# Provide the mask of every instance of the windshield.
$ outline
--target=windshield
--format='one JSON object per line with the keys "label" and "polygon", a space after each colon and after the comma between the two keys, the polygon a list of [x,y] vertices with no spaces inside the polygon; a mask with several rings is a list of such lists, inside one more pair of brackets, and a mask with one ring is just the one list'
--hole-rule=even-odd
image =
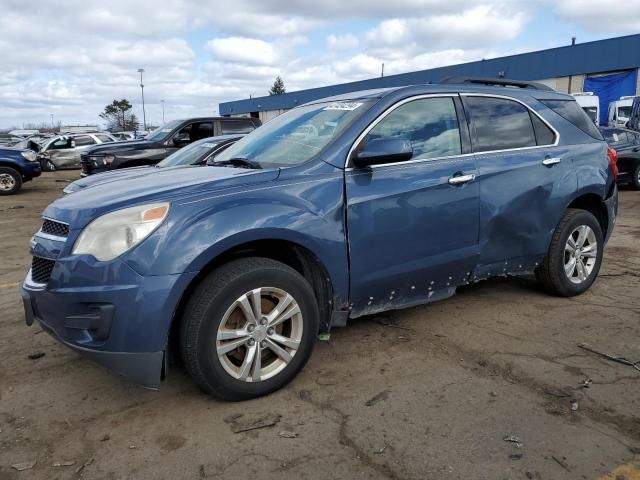
{"label": "windshield", "polygon": [[357,100],[320,103],[299,107],[282,114],[254,131],[217,156],[215,162],[224,162],[235,158],[246,159],[262,168],[287,167],[302,164],[318,154],[357,118],[364,113],[373,102],[372,100]]}
{"label": "windshield", "polygon": [[167,138],[171,132],[175,128],[182,123],[182,120],[175,120],[165,124],[161,127],[157,129],[152,133],[146,136],[145,140],[157,141],[161,141]]}
{"label": "windshield", "polygon": [[618,108],[618,117],[620,118],[624,118],[628,119],[630,117],[631,113],[631,106],[624,106]]}
{"label": "windshield", "polygon": [[202,139],[191,144],[175,152],[157,164],[159,168],[187,165],[193,165],[201,160],[210,153],[213,149],[219,145],[219,142],[211,141],[208,139]]}

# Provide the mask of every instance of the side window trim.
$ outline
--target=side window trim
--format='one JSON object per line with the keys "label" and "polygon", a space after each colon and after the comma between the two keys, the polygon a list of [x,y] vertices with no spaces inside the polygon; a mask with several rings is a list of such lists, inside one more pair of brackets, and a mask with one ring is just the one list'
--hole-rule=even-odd
{"label": "side window trim", "polygon": [[[516,151],[534,149],[547,148],[559,146],[560,134],[553,126],[526,103],[516,98],[508,96],[495,94],[470,93],[462,92],[460,93],[466,113],[469,111],[469,107],[465,100],[466,97],[484,97],[495,98],[514,101],[524,106],[528,111],[530,115],[534,115],[544,123],[554,134],[555,138],[552,144],[523,147],[509,148],[486,151],[475,152],[474,155],[481,155],[494,153]],[[471,118],[469,116],[469,125],[472,141],[472,152],[477,141],[475,127]]]}
{"label": "side window trim", "polygon": [[[416,100],[432,98],[452,98],[456,109],[456,113],[458,117],[459,130],[462,137],[462,131],[456,99],[460,97],[458,93],[436,93],[434,94],[426,94],[416,95],[402,99],[389,107],[376,118],[356,139],[352,145],[347,155],[345,162],[345,170],[349,171],[353,169],[351,165],[351,158],[354,152],[371,130],[387,116],[402,105]],[[422,159],[412,159],[402,162],[397,162],[386,164],[374,165],[370,168],[378,168],[395,165],[395,166],[423,162],[432,162],[445,159],[449,159],[473,155],[472,153],[464,153],[464,144],[461,137],[461,145],[463,153],[456,155]]]}

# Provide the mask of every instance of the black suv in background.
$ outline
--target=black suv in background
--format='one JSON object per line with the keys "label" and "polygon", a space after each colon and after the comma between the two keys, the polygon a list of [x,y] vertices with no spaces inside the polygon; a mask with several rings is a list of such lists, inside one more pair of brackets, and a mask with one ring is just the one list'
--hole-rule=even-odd
{"label": "black suv in background", "polygon": [[628,129],[618,128],[601,127],[600,129],[605,139],[612,148],[615,149],[618,155],[617,165],[619,172],[618,183],[627,183],[632,185],[634,189],[640,190],[640,132],[636,132]]}
{"label": "black suv in background", "polygon": [[208,137],[231,134],[244,134],[250,132],[262,124],[259,119],[250,118],[205,117],[171,121],[154,131],[142,140],[127,141],[97,146],[86,150],[81,157],[81,177],[110,170],[156,164],[177,150],[195,141]]}

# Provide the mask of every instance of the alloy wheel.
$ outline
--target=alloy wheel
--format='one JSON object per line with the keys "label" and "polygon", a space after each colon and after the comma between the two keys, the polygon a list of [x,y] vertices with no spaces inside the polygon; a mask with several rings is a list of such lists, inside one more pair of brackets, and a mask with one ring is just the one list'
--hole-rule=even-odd
{"label": "alloy wheel", "polygon": [[261,287],[247,292],[236,299],[226,311],[218,328],[216,342],[216,354],[226,372],[236,379],[245,382],[257,382],[266,380],[277,375],[285,369],[299,349],[303,331],[303,319],[299,305],[289,293],[275,287]]}
{"label": "alloy wheel", "polygon": [[578,284],[582,283],[588,279],[592,272],[596,263],[598,251],[598,247],[596,237],[594,232],[588,225],[582,225],[575,228],[569,236],[565,245],[564,258],[564,269],[568,279],[574,284]]}

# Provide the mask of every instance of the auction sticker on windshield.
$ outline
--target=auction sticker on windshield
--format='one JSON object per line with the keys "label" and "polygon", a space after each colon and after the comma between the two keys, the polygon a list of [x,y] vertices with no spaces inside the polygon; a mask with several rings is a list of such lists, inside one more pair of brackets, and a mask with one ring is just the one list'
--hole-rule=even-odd
{"label": "auction sticker on windshield", "polygon": [[330,104],[322,110],[336,110],[351,111],[357,108],[362,105],[362,103],[354,102],[335,102]]}

